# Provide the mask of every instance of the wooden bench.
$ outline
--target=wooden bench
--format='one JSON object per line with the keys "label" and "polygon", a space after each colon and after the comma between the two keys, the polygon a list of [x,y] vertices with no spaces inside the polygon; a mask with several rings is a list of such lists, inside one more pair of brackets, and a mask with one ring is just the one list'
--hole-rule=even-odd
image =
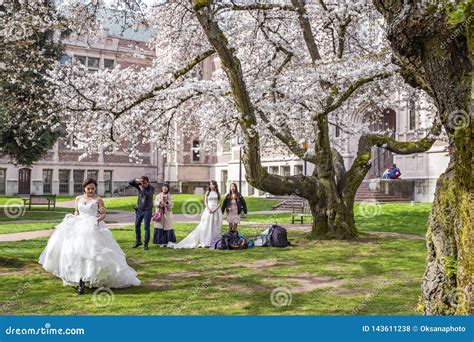
{"label": "wooden bench", "polygon": [[31,210],[31,206],[34,205],[48,205],[48,211],[50,211],[52,205],[54,211],[56,204],[56,195],[33,195],[33,194],[28,198],[23,199],[24,205],[25,207],[28,206],[28,210]]}
{"label": "wooden bench", "polygon": [[293,225],[296,221],[298,221],[302,224],[304,224],[304,217],[309,217],[311,221],[312,220],[312,216],[311,211],[309,205],[307,201],[303,201],[302,205],[297,207],[293,207],[292,210],[292,218],[291,220]]}

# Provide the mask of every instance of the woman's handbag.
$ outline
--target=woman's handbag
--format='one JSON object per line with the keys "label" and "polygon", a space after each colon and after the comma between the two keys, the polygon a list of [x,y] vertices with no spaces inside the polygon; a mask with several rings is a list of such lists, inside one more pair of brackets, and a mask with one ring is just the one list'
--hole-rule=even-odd
{"label": "woman's handbag", "polygon": [[152,217],[152,221],[156,222],[160,222],[162,218],[162,212],[160,211],[156,212]]}

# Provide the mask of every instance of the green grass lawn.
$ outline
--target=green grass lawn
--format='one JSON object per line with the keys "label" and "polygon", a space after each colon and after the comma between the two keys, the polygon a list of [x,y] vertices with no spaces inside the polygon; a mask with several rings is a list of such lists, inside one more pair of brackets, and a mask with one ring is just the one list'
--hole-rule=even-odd
{"label": "green grass lawn", "polygon": [[[195,213],[201,213],[204,208],[204,195],[182,194],[174,194],[173,197],[174,204],[173,209],[173,213],[179,214],[186,213],[194,214]],[[116,210],[133,211],[133,207],[137,201],[137,196],[131,196],[127,197],[123,197],[111,199],[106,199],[105,203],[108,210],[109,209]],[[272,207],[280,202],[279,200],[268,200],[264,198],[252,197],[247,197],[246,200],[249,211],[261,211],[272,210]]]}
{"label": "green grass lawn", "polygon": [[64,210],[64,212],[54,211],[27,211],[20,214],[16,216],[8,216],[4,212],[0,210],[0,222],[11,221],[16,221],[20,222],[23,220],[39,220],[37,221],[46,220],[53,220],[65,218],[64,217],[66,213],[72,213],[75,211],[69,208]]}
{"label": "green grass lawn", "polygon": [[[43,271],[37,261],[47,239],[1,243],[0,268],[2,283],[0,290],[0,299],[2,314],[80,315],[84,314],[163,315],[378,315],[408,315],[419,314],[415,310],[420,292],[421,279],[425,266],[425,242],[416,240],[374,237],[365,237],[357,242],[308,240],[306,232],[290,231],[288,235],[294,246],[286,248],[255,248],[242,251],[214,251],[206,249],[184,250],[175,250],[153,246],[147,251],[131,248],[134,238],[133,227],[113,229],[113,234],[126,254],[129,264],[136,269],[142,282],[142,286],[123,289],[113,289],[113,302],[103,307],[97,305],[89,288],[84,296],[78,296],[71,287],[63,286],[61,280]],[[192,224],[180,224],[175,227],[178,240],[182,239],[196,225]],[[275,304],[286,298],[289,305],[279,307],[272,304],[271,294],[279,291]],[[241,227],[241,231],[249,236],[258,234],[262,229]]]}
{"label": "green grass lawn", "polygon": [[19,222],[17,223],[4,223],[0,224],[0,234],[16,233],[21,232],[34,231],[41,230],[52,229],[61,221],[57,221],[53,222],[46,222],[24,223]]}
{"label": "green grass lawn", "polygon": [[[21,196],[0,196],[0,205],[4,205],[10,203],[23,203],[23,200],[19,197]],[[59,202],[74,201],[77,195],[72,195],[74,196],[56,196],[56,201]],[[29,195],[24,195],[25,198],[29,197],[27,196]]]}
{"label": "green grass lawn", "polygon": [[[394,232],[408,234],[414,234],[424,236],[426,232],[427,221],[431,207],[431,203],[392,203],[372,205],[370,204],[362,204],[356,203],[354,210],[357,228],[361,231],[371,231]],[[250,214],[241,218],[245,222],[255,222],[270,223],[287,224],[291,223],[291,214],[275,212],[271,214]],[[307,217],[303,223],[311,223],[311,218]]]}

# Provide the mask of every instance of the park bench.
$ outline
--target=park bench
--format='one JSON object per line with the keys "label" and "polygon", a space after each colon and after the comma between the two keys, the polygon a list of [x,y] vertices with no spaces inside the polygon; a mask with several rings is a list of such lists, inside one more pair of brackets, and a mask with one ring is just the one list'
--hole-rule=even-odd
{"label": "park bench", "polygon": [[29,198],[24,198],[23,200],[25,208],[27,206],[28,206],[28,210],[31,210],[31,206],[34,205],[48,205],[48,211],[50,210],[52,205],[54,211],[56,204],[56,195],[35,195],[31,194]]}
{"label": "park bench", "polygon": [[301,205],[292,208],[292,218],[291,220],[293,225],[296,221],[298,221],[302,224],[304,224],[304,218],[309,216],[310,220],[312,220],[312,216],[311,211],[309,205],[307,201],[303,201]]}

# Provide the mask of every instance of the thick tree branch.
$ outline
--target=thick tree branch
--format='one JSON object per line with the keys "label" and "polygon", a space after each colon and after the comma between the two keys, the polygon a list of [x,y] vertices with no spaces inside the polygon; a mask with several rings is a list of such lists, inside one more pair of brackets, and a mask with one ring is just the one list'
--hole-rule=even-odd
{"label": "thick tree branch", "polygon": [[259,109],[257,109],[258,114],[262,120],[266,124],[268,129],[272,132],[275,137],[288,147],[293,154],[302,159],[312,163],[316,163],[316,158],[313,156],[308,158],[306,151],[294,138],[288,128],[288,127],[284,126],[277,128],[270,124],[269,120],[265,113]]}
{"label": "thick tree branch", "polygon": [[113,115],[117,118],[126,112],[135,107],[143,102],[156,96],[156,92],[169,88],[176,80],[185,75],[197,65],[215,53],[214,49],[210,49],[197,56],[189,63],[184,67],[174,72],[170,80],[164,83],[159,86],[155,87],[150,91],[142,95],[137,99],[117,112],[111,111]]}
{"label": "thick tree branch", "polygon": [[[337,98],[334,103],[333,94],[328,95],[325,101],[328,105],[324,108],[324,111],[320,114],[326,115],[332,112],[337,109],[357,90],[363,86],[377,79],[382,79],[387,78],[392,76],[392,73],[381,73],[383,74],[378,74],[370,77],[362,78],[351,84],[348,89]],[[318,114],[317,113],[313,119],[315,119]]]}
{"label": "thick tree branch", "polygon": [[345,201],[353,201],[354,195],[371,166],[371,148],[376,145],[394,153],[403,154],[409,154],[425,152],[429,150],[432,146],[441,132],[442,125],[436,118],[432,127],[427,136],[417,141],[411,142],[403,142],[395,140],[393,137],[377,134],[365,134],[360,137],[357,155],[350,169],[338,185],[338,187],[342,190]]}
{"label": "thick tree branch", "polygon": [[223,69],[227,75],[231,87],[234,100],[239,113],[238,121],[241,129],[246,147],[242,158],[246,171],[246,177],[250,184],[257,188],[278,195],[297,193],[304,198],[314,198],[320,195],[319,190],[319,181],[316,177],[294,176],[287,177],[270,174],[262,167],[260,156],[260,142],[259,135],[255,128],[257,125],[257,120],[254,106],[250,98],[244,79],[240,61],[235,54],[235,50],[229,47],[229,44],[225,35],[220,28],[217,22],[213,18],[209,6],[193,6],[197,18],[210,43],[218,54],[222,64]]}
{"label": "thick tree branch", "polygon": [[246,11],[257,10],[274,10],[293,11],[297,11],[293,6],[282,4],[260,3],[248,4],[246,5],[237,3],[233,0],[231,0],[231,3],[221,3],[217,5],[217,10],[225,9],[238,10]]}
{"label": "thick tree branch", "polygon": [[297,9],[299,23],[302,30],[304,39],[313,63],[317,60],[320,60],[321,58],[311,26],[310,22],[308,18],[304,0],[291,0],[292,5]]}

